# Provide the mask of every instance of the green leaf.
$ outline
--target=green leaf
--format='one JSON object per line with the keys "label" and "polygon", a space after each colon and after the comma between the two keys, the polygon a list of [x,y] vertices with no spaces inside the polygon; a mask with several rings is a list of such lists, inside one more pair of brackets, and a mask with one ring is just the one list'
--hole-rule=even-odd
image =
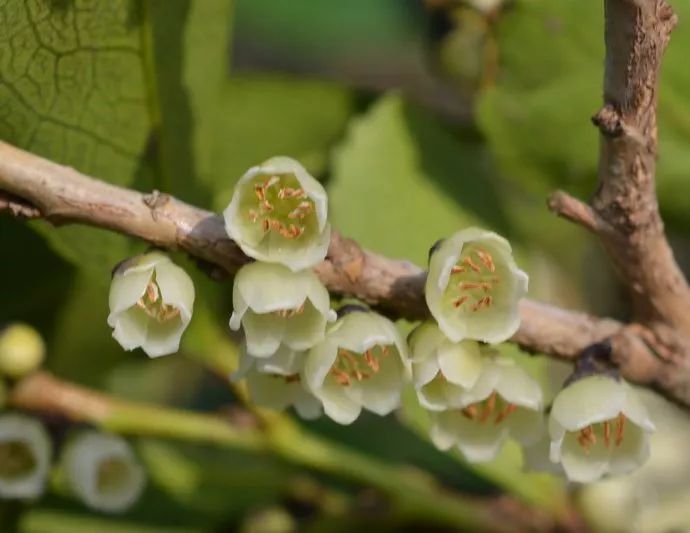
{"label": "green leaf", "polygon": [[479,142],[458,140],[437,120],[419,109],[407,104],[398,95],[389,95],[382,98],[364,115],[353,123],[347,136],[334,155],[332,181],[329,185],[329,196],[334,226],[366,247],[393,257],[406,257],[420,264],[426,264],[428,250],[433,243],[468,225],[479,224],[509,235],[510,231],[491,174],[491,162]]}
{"label": "green leaf", "polygon": [[210,161],[207,172],[202,176],[215,193],[214,208],[220,210],[226,207],[231,197],[234,184],[247,169],[275,155],[285,155],[300,160],[312,174],[320,175],[325,171],[329,149],[341,136],[354,106],[354,99],[351,91],[333,84],[274,75],[244,75],[233,77],[222,91],[222,98],[216,113],[219,119],[215,136],[208,143]]}
{"label": "green leaf", "polygon": [[[562,187],[584,198],[591,195],[596,183],[599,134],[589,120],[602,104],[601,90],[604,71],[603,9],[600,4],[588,2],[552,2],[548,0],[518,0],[499,20],[496,28],[501,61],[495,85],[481,94],[478,103],[478,121],[503,174],[528,194],[542,197],[554,188]],[[690,159],[684,147],[690,134],[690,106],[684,96],[690,89],[690,75],[687,68],[686,51],[690,43],[690,31],[681,23],[674,33],[663,63],[659,97],[660,156],[657,173],[661,206],[668,219],[685,227],[690,220],[684,199],[690,194],[687,177],[690,173]],[[673,6],[681,21],[690,17],[690,4],[676,1]]]}

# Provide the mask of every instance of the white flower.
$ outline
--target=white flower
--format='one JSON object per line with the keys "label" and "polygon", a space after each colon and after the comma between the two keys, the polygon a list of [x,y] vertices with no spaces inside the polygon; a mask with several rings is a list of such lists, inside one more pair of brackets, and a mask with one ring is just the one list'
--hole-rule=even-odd
{"label": "white flower", "polygon": [[435,411],[462,406],[463,392],[475,385],[481,373],[483,360],[479,343],[471,340],[452,342],[442,333],[434,322],[429,321],[421,324],[411,334],[408,340],[411,356],[413,380],[420,404],[427,409]]}
{"label": "white flower", "polygon": [[50,467],[52,454],[50,438],[43,426],[38,420],[17,414],[5,414],[0,417],[0,498],[15,499],[33,499],[42,494]]}
{"label": "white flower", "polygon": [[542,392],[539,384],[512,360],[504,358],[496,358],[484,363],[484,367],[476,384],[463,395],[462,408],[433,413],[434,424],[431,430],[431,439],[438,448],[446,451],[455,445],[460,449],[468,461],[475,462],[489,461],[496,457],[508,436],[513,438],[524,444],[536,442],[542,434],[543,426],[542,401]]}
{"label": "white flower", "polygon": [[629,473],[643,464],[649,456],[649,435],[655,428],[645,408],[632,387],[622,380],[603,375],[592,375],[578,380],[563,389],[554,400],[549,419],[549,431],[551,439],[550,455],[551,461],[561,463],[569,480],[580,482],[592,482],[607,474],[618,475]]}
{"label": "white flower", "polygon": [[110,312],[107,323],[113,328],[113,336],[126,351],[140,347],[152,358],[176,352],[179,348],[180,339],[191,319],[194,300],[194,287],[191,279],[183,269],[175,265],[165,254],[158,252],[152,252],[132,258],[120,264],[114,272],[109,295]]}
{"label": "white flower", "polygon": [[312,267],[325,258],[330,241],[330,226],[327,220],[327,195],[322,185],[316,180],[296,161],[287,157],[273,157],[260,165],[250,168],[237,182],[231,202],[223,213],[227,233],[247,255],[261,261],[280,263],[295,271]]}
{"label": "white flower", "polygon": [[309,390],[322,402],[326,415],[341,424],[350,424],[357,418],[363,408],[380,415],[386,415],[399,406],[402,388],[408,373],[406,347],[393,323],[376,313],[363,310],[349,312],[340,318],[327,332],[325,339],[309,351],[303,374]]}
{"label": "white flower", "polygon": [[465,339],[473,339],[490,343],[503,342],[512,336],[520,325],[518,303],[527,291],[528,276],[516,266],[509,242],[493,232],[475,228],[468,228],[441,242],[439,247],[431,255],[425,293],[428,306],[439,327],[448,338],[456,342]]}
{"label": "white flower", "polygon": [[145,485],[145,472],[136,459],[128,443],[120,437],[101,433],[97,431],[87,430],[79,434],[67,443],[62,459],[67,481],[74,492],[87,506],[93,509],[106,512],[123,512],[132,506],[139,498]]}
{"label": "white flower", "polygon": [[39,367],[43,361],[45,354],[45,345],[39,333],[31,327],[25,324],[11,324],[0,330],[0,373],[14,379],[20,378]]}
{"label": "white flower", "polygon": [[277,410],[283,410],[293,405],[298,414],[305,419],[314,419],[319,417],[322,413],[321,403],[305,387],[301,374],[306,356],[306,352],[295,352],[286,347],[281,347],[277,353],[268,358],[254,358],[245,351],[241,353],[239,370],[232,376],[232,380],[245,379],[251,401],[260,406]]}
{"label": "white flower", "polygon": [[323,339],[327,321],[336,320],[335,312],[330,309],[330,300],[328,292],[311,270],[294,272],[279,264],[255,262],[245,265],[236,273],[233,290],[233,311],[229,324],[231,329],[236,330],[243,326],[246,338],[246,348],[250,355],[257,357],[268,357],[275,353],[282,344],[295,351],[304,351]]}

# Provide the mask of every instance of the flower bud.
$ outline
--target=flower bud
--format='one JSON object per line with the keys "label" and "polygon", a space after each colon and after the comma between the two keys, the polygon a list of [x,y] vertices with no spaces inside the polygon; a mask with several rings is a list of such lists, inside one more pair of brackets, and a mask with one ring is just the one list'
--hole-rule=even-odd
{"label": "flower bud", "polygon": [[473,339],[490,343],[503,342],[512,336],[520,325],[518,303],[527,291],[528,277],[514,262],[510,245],[507,240],[492,232],[476,228],[467,228],[444,240],[431,255],[425,290],[427,304],[440,329],[454,343],[464,339]]}
{"label": "flower bud", "polygon": [[110,312],[107,323],[113,328],[113,336],[126,351],[140,347],[152,358],[173,353],[178,350],[181,337],[191,319],[194,300],[194,288],[191,278],[183,269],[177,266],[163,253],[155,251],[135,257],[120,264],[114,272],[109,295]]}
{"label": "flower bud", "polygon": [[328,330],[325,339],[309,351],[303,374],[309,390],[322,402],[326,414],[339,424],[351,424],[359,415],[362,408],[383,416],[399,407],[402,388],[409,372],[406,347],[393,323],[378,314],[368,311],[355,311],[344,315]]}
{"label": "flower bud", "polygon": [[100,511],[113,513],[126,511],[139,499],[145,484],[145,472],[137,461],[131,448],[125,440],[118,436],[104,434],[90,429],[80,433],[67,443],[62,458],[65,475],[71,489],[88,507]]}
{"label": "flower bud", "polygon": [[5,375],[14,379],[20,378],[38,368],[41,364],[45,356],[45,346],[41,336],[36,330],[25,324],[17,323],[8,326],[0,330],[0,375]]}
{"label": "flower bud", "polygon": [[282,347],[273,357],[262,359],[253,357],[244,351],[241,355],[240,362],[240,368],[237,373],[233,375],[232,380],[245,378],[251,401],[260,406],[277,410],[283,410],[292,405],[303,419],[316,419],[323,413],[320,401],[313,396],[305,386],[301,374],[307,352],[296,352]]}
{"label": "flower bud", "polygon": [[51,463],[51,441],[46,431],[40,421],[29,417],[17,414],[5,414],[0,417],[0,498],[13,499],[34,499],[42,494]]}
{"label": "flower bud", "polygon": [[449,449],[455,444],[470,462],[482,462],[494,459],[500,451],[506,439],[510,436],[523,444],[534,444],[543,433],[542,392],[539,384],[511,359],[498,357],[485,362],[479,378],[474,386],[463,394],[462,407],[433,414],[434,424],[431,431],[431,439],[437,447],[443,450]]}
{"label": "flower bud", "polygon": [[549,431],[551,439],[550,454],[551,461],[561,463],[568,479],[578,482],[594,482],[606,474],[619,475],[629,473],[645,463],[649,456],[649,436],[655,428],[644,406],[633,388],[621,379],[606,375],[591,375],[573,382],[561,391],[554,400],[549,419]]}
{"label": "flower bud", "polygon": [[483,360],[479,343],[470,339],[454,343],[445,336],[434,322],[428,321],[417,327],[410,335],[408,342],[411,355],[412,377],[420,404],[427,409],[435,411],[445,410],[452,407],[462,407],[463,392],[475,385],[483,367]]}
{"label": "flower bud", "polygon": [[287,157],[273,157],[260,165],[250,168],[237,182],[231,202],[223,213],[227,233],[240,247],[245,254],[261,261],[283,264],[294,271],[312,267],[325,258],[330,241],[330,226],[327,220],[327,195],[322,185],[316,180],[296,161]]}
{"label": "flower bud", "polygon": [[254,357],[270,357],[283,345],[293,351],[304,351],[323,339],[327,321],[336,320],[335,312],[330,309],[330,300],[328,292],[311,270],[293,272],[284,266],[277,264],[256,262],[243,266],[235,276],[233,291],[233,311],[229,324],[231,329],[236,330],[243,326],[246,338],[246,351]]}

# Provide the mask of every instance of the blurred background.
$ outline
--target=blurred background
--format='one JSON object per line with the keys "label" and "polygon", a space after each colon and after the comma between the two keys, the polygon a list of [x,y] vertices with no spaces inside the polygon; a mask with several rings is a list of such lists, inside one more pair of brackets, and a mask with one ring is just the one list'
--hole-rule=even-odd
{"label": "blurred background", "polygon": [[[350,0],[342,3],[325,0],[7,0],[0,3],[0,138],[101,179],[143,191],[157,189],[218,212],[228,204],[236,180],[247,168],[279,153],[299,159],[329,190],[333,226],[371,250],[424,265],[430,244],[466,225],[482,225],[510,238],[522,267],[530,274],[531,297],[625,320],[628,304],[597,242],[580,229],[547,213],[545,198],[556,187],[586,199],[595,188],[598,135],[588,120],[600,106],[603,68],[603,10],[601,2],[534,0]],[[40,330],[48,347],[47,368],[62,378],[131,399],[239,417],[242,412],[224,377],[235,365],[236,344],[228,335],[231,283],[213,283],[186,257],[175,258],[194,276],[197,289],[196,313],[179,354],[151,361],[141,351],[123,352],[111,337],[106,321],[110,269],[123,258],[146,249],[144,243],[84,226],[53,228],[42,222],[26,222],[0,217],[0,323],[23,320]],[[385,530],[415,527],[390,515],[372,490],[297,466],[282,458],[142,437],[133,442],[151,478],[144,497],[127,515],[112,517],[92,513],[56,487],[35,504],[18,509],[0,501],[0,530],[45,533],[98,530],[109,532],[348,531],[357,526]],[[549,510],[567,494],[596,531],[690,531],[690,427],[687,416],[651,393],[645,393],[659,427],[649,464],[635,475],[578,489],[548,475],[524,473],[519,449],[509,447],[495,463],[473,468],[456,455],[439,453],[426,439],[424,415],[410,402],[397,417],[363,416],[349,428],[324,420],[305,424],[310,430],[383,462],[401,463],[429,473],[450,488],[476,495],[513,494],[526,503]],[[664,62],[661,84],[658,185],[662,213],[679,261],[690,270],[690,72],[686,57],[690,42],[690,3],[673,1],[679,20]],[[524,361],[550,392],[559,387],[567,369],[542,357],[521,354],[508,345],[505,352]]]}

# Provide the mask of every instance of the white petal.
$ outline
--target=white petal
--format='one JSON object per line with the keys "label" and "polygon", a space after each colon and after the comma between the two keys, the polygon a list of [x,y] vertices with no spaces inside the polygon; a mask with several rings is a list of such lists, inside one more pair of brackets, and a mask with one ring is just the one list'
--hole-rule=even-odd
{"label": "white petal", "polygon": [[295,351],[286,346],[282,345],[274,354],[267,358],[259,358],[255,359],[256,367],[259,372],[272,374],[289,375],[300,373],[303,369],[307,353],[303,351]]}
{"label": "white petal", "polygon": [[623,439],[619,446],[612,445],[610,465],[610,473],[614,475],[622,475],[633,471],[638,468],[646,462],[650,455],[649,438],[648,433],[643,429],[637,425],[629,422],[625,428]]}
{"label": "white petal", "polygon": [[584,483],[589,483],[597,480],[606,473],[608,467],[609,457],[609,451],[600,442],[590,448],[589,453],[585,453],[584,449],[578,442],[576,434],[572,433],[567,433],[561,446],[560,459],[567,477],[572,481]]}
{"label": "white petal", "polygon": [[268,357],[274,354],[278,349],[283,339],[286,323],[285,319],[268,314],[257,314],[249,310],[244,316],[242,322],[244,327],[246,344],[247,351],[254,357]]}
{"label": "white petal", "polygon": [[111,314],[117,314],[135,305],[138,300],[143,296],[152,274],[153,270],[147,270],[127,271],[123,274],[117,274],[113,277],[110,288],[109,297],[109,306]]}
{"label": "white petal", "polygon": [[623,382],[623,387],[626,393],[626,396],[622,410],[626,417],[639,426],[650,432],[655,430],[655,426],[649,416],[649,414],[637,391],[627,383]]}
{"label": "white petal", "polygon": [[431,357],[424,359],[420,359],[412,363],[412,373],[414,382],[417,387],[430,383],[439,373],[440,368],[436,357]]}
{"label": "white petal", "polygon": [[507,417],[503,423],[509,428],[510,436],[524,445],[530,445],[539,441],[545,433],[544,416],[541,411],[536,411],[526,408],[519,408]]}
{"label": "white petal", "polygon": [[113,329],[112,337],[126,350],[132,350],[141,346],[145,343],[148,329],[148,324],[150,319],[140,308],[134,307],[116,314],[111,314],[108,318],[108,323]]}
{"label": "white petal", "polygon": [[162,262],[156,265],[156,282],[159,286],[163,302],[179,309],[181,313],[187,321],[191,318],[195,296],[194,285],[189,275],[181,268],[171,262]]}
{"label": "white petal", "polygon": [[322,387],[337,357],[337,347],[328,336],[325,340],[311,348],[306,359],[303,373],[305,378],[305,383],[310,390],[314,391]]}
{"label": "white petal", "polygon": [[282,342],[289,346],[292,350],[303,351],[309,349],[324,338],[326,326],[326,316],[321,314],[308,300],[301,314],[290,317],[285,320],[285,330]]}
{"label": "white petal", "polygon": [[419,363],[435,355],[438,348],[441,344],[447,342],[447,339],[439,329],[435,322],[431,321],[425,321],[412,331],[408,338],[408,343],[411,362]]}
{"label": "white petal", "polygon": [[146,337],[146,339],[141,346],[142,350],[150,357],[157,357],[174,353],[178,351],[181,338],[186,326],[181,317],[177,317],[166,322],[161,323],[153,319],[149,320]]}
{"label": "white petal", "polygon": [[542,391],[538,382],[534,379],[524,370],[516,364],[499,364],[495,367],[499,370],[500,378],[496,385],[496,391],[508,402],[535,410],[541,410],[542,406]]}
{"label": "white petal", "polygon": [[362,404],[366,409],[379,415],[384,416],[400,406],[401,391],[403,386],[403,370],[401,362],[395,358],[393,354],[389,353],[387,357],[379,358],[380,368],[378,372],[372,374],[370,378],[361,382],[361,400]]}
{"label": "white petal", "polygon": [[307,284],[312,279],[308,273],[298,272],[293,272],[284,266],[276,264],[255,262],[243,266],[236,274],[233,289],[233,303],[238,296],[255,312],[261,314],[284,309],[296,309],[303,304],[307,296]]}
{"label": "white petal", "polygon": [[551,412],[551,417],[555,418],[567,431],[575,431],[594,423],[600,422],[616,417],[624,407],[626,392],[621,382],[606,376],[597,375],[581,379],[569,385],[558,394],[554,400]]}
{"label": "white petal", "polygon": [[443,451],[447,451],[456,443],[457,437],[456,433],[450,426],[439,421],[436,417],[433,425],[431,426],[430,437],[434,445],[439,449]]}
{"label": "white petal", "polygon": [[294,396],[293,387],[295,385],[299,387],[299,383],[287,383],[283,377],[260,373],[255,370],[250,370],[246,376],[247,387],[252,401],[258,405],[268,408],[278,410],[282,410],[291,405]]}
{"label": "white petal", "polygon": [[481,372],[483,363],[478,344],[474,341],[463,341],[459,343],[445,342],[438,349],[438,363],[443,374],[449,382],[467,388],[472,387],[477,381]]}
{"label": "white petal", "polygon": [[355,421],[361,412],[361,406],[357,403],[351,400],[343,391],[344,387],[339,386],[332,383],[326,382],[315,394],[322,402],[325,414],[330,418],[336,422],[343,425],[348,425]]}
{"label": "white petal", "polygon": [[308,420],[312,420],[321,416],[323,411],[321,402],[315,397],[303,388],[297,395],[294,402],[294,407],[301,418]]}

